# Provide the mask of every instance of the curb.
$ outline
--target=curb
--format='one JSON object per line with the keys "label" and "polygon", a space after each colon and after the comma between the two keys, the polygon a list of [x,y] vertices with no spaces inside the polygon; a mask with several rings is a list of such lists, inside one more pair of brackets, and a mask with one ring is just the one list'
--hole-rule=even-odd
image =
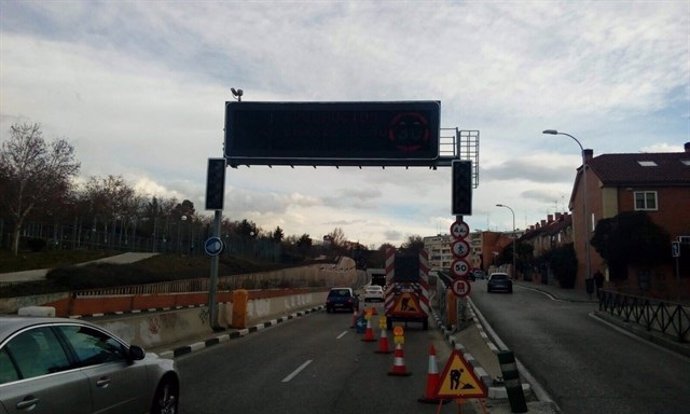
{"label": "curb", "polygon": [[245,336],[279,324],[292,319],[308,315],[308,314],[320,311],[324,309],[324,304],[323,305],[300,311],[274,319],[260,323],[244,329],[235,329],[229,332],[214,336],[203,341],[192,343],[188,345],[177,347],[173,349],[160,352],[156,352],[160,358],[174,358],[229,341],[230,340],[240,338]]}
{"label": "curb", "polygon": [[[434,310],[433,315],[446,340],[456,349],[462,352],[464,357],[472,366],[475,373],[486,386],[488,391],[488,398],[496,400],[504,400],[508,399],[507,391],[505,386],[496,386],[494,381],[485,369],[483,369],[472,355],[466,349],[463,345],[459,343],[451,331],[446,328],[437,313]],[[476,316],[474,310],[473,305],[467,307],[472,320],[479,331],[480,335],[484,340],[487,347],[495,354],[500,351],[485,332],[483,327]],[[521,384],[523,391],[526,395],[532,393],[532,389],[530,383]]]}
{"label": "curb", "polygon": [[451,331],[446,328],[437,312],[432,309],[432,313],[437,325],[442,332],[447,342],[455,349],[462,352],[464,359],[471,365],[476,376],[484,383],[488,391],[493,383],[493,380],[485,369],[481,367],[477,360],[466,349],[463,345],[459,343]]}
{"label": "curb", "polygon": [[[208,304],[197,304],[193,305],[182,306],[168,307],[154,308],[140,309],[133,309],[127,312],[121,311],[103,313],[99,313],[78,315],[69,315],[68,318],[73,319],[96,317],[113,316],[132,315],[150,312],[150,313],[157,312],[185,309],[202,307],[206,307]],[[221,302],[218,304],[230,303],[232,302]]]}
{"label": "curb", "polygon": [[[498,354],[499,350],[497,346],[493,342],[486,333],[483,326],[480,322],[475,313],[475,304],[468,300],[468,305],[467,307],[473,321],[479,331],[480,335],[484,340],[487,346],[494,354]],[[496,399],[508,399],[507,391],[504,385],[496,386],[492,383],[493,386],[488,386],[489,392],[489,398]],[[523,383],[521,384],[523,392],[526,396],[532,393],[532,388],[530,383]]]}
{"label": "curb", "polygon": [[533,286],[521,283],[517,283],[514,285],[522,288],[531,290],[538,291],[551,297],[556,300],[561,301],[577,303],[588,303],[599,304],[598,300],[594,299],[569,298],[565,297],[546,289],[540,288],[539,285]]}

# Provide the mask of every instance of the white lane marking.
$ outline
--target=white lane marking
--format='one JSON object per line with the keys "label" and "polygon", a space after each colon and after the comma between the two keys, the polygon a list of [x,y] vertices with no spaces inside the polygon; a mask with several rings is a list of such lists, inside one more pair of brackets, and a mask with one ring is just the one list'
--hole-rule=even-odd
{"label": "white lane marking", "polygon": [[[539,401],[549,402],[555,406],[558,412],[562,411],[558,405],[539,382],[535,378],[520,361],[516,356],[515,358],[515,363],[517,364],[519,372],[532,387],[533,390]],[[492,328],[479,309],[474,303],[471,298],[467,298],[469,303],[484,329],[497,345],[499,349],[504,350],[509,350],[509,349]]]}
{"label": "white lane marking", "polygon": [[288,382],[294,378],[296,376],[305,368],[312,362],[312,360],[308,360],[300,366],[294,371],[283,379],[282,382]]}
{"label": "white lane marking", "polygon": [[558,302],[563,302],[563,300],[557,298],[551,294],[547,292],[537,289],[534,288],[517,285],[514,286],[520,288],[527,290],[536,291],[534,292],[540,293],[548,297],[550,300]]}
{"label": "white lane marking", "polygon": [[690,359],[684,355],[671,350],[657,344],[651,341],[641,337],[618,326],[608,321],[597,315],[593,312],[591,312],[587,315],[591,318],[601,323],[606,325],[620,333],[628,337],[637,341],[648,345],[666,353],[673,356],[677,357],[686,362],[690,362]]}
{"label": "white lane marking", "polygon": [[336,337],[336,339],[340,339],[345,336],[348,332],[349,331],[344,331]]}

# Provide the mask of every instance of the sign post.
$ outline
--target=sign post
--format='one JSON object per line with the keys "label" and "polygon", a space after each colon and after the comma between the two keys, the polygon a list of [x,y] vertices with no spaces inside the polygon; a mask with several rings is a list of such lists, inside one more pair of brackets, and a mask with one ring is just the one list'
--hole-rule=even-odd
{"label": "sign post", "polygon": [[[215,210],[214,214],[213,231],[214,237],[209,238],[205,244],[205,248],[207,253],[211,255],[211,263],[209,283],[209,320],[211,329],[215,331],[224,330],[220,326],[218,322],[217,295],[219,256],[223,246],[222,240],[220,240],[220,233],[222,214],[222,210]],[[209,249],[215,254],[210,254]]]}
{"label": "sign post", "polygon": [[450,226],[450,232],[453,238],[451,245],[451,249],[454,259],[451,265],[451,271],[454,281],[451,288],[456,298],[458,317],[459,320],[466,321],[466,315],[467,301],[466,296],[470,291],[470,285],[468,279],[469,272],[471,271],[471,265],[466,259],[470,252],[470,245],[465,239],[469,236],[470,230],[468,225],[463,220],[461,215],[456,215],[456,221]]}
{"label": "sign post", "polygon": [[680,267],[679,259],[681,255],[680,242],[681,241],[675,241],[673,242],[672,243],[672,256],[675,260],[675,267],[676,279],[679,283],[680,281],[680,271],[679,267]]}

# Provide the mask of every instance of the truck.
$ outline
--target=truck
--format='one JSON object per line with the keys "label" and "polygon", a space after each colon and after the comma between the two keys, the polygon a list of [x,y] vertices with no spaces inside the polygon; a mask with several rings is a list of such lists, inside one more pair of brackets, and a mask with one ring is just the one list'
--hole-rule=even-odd
{"label": "truck", "polygon": [[417,252],[399,251],[390,247],[386,252],[386,268],[385,313],[388,329],[392,328],[392,324],[397,321],[410,322],[420,322],[424,330],[428,330],[428,318],[430,314],[428,274],[429,270],[427,250]]}

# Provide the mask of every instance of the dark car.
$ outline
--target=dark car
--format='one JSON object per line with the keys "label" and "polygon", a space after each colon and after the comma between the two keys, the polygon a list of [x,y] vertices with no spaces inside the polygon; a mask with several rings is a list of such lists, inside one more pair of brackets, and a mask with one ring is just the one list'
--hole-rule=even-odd
{"label": "dark car", "polygon": [[484,271],[480,269],[476,269],[472,272],[472,277],[473,275],[474,279],[485,279],[486,277],[486,275]]}
{"label": "dark car", "polygon": [[513,291],[512,285],[512,281],[507,273],[492,273],[489,277],[487,283],[487,292],[496,292],[500,291],[510,293]]}
{"label": "dark car", "polygon": [[129,414],[146,412],[160,414],[178,412],[179,380],[173,360],[161,358],[134,345],[130,345],[103,328],[85,321],[59,318],[0,316],[0,413],[30,412],[41,413],[89,413],[100,412]]}
{"label": "dark car", "polygon": [[326,302],[326,312],[334,312],[338,310],[347,310],[350,312],[354,312],[359,310],[359,298],[354,293],[352,289],[347,287],[340,287],[336,288],[332,288],[329,292]]}

